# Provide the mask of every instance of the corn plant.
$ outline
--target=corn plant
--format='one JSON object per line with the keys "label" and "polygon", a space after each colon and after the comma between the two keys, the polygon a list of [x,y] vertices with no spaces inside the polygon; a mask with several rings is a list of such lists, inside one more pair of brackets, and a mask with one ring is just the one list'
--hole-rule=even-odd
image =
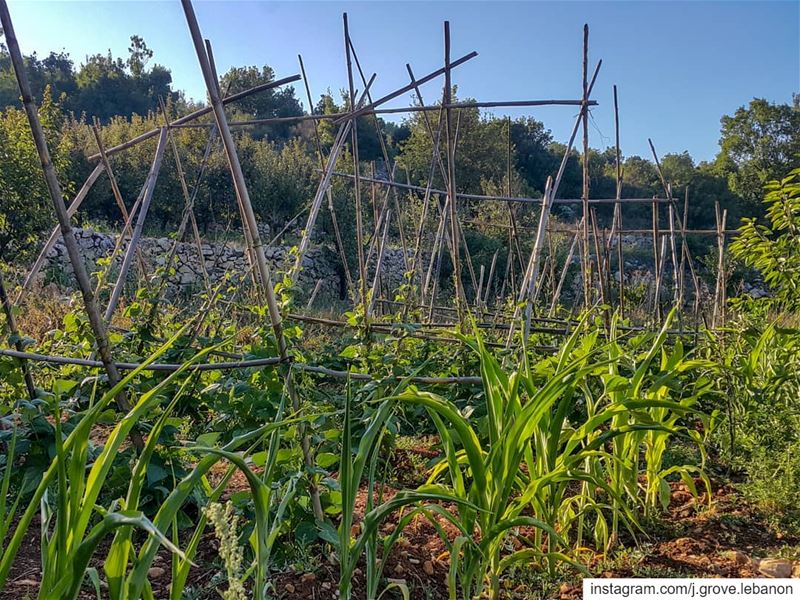
{"label": "corn plant", "polygon": [[458,515],[453,517],[448,511],[438,510],[435,514],[448,520],[458,528],[460,535],[451,542],[444,538],[449,547],[451,562],[448,584],[451,598],[456,598],[459,585],[464,599],[480,596],[487,584],[490,597],[497,598],[501,573],[516,562],[540,558],[569,561],[569,557],[554,549],[545,551],[532,547],[503,556],[506,539],[520,528],[527,527],[542,531],[561,548],[567,544],[551,525],[540,519],[526,514],[538,483],[525,475],[523,465],[533,463],[532,436],[552,407],[562,397],[569,397],[582,378],[597,367],[582,360],[570,360],[569,356],[578,340],[577,331],[567,341],[561,351],[560,367],[553,377],[539,389],[528,389],[530,395],[524,403],[523,372],[505,373],[478,337],[475,346],[479,354],[487,412],[488,441],[482,443],[478,431],[451,401],[432,393],[411,389],[393,398],[398,402],[420,405],[426,408],[440,436],[445,458],[432,470],[425,492],[435,492],[458,505]]}
{"label": "corn plant", "polygon": [[[55,403],[56,455],[30,500],[0,560],[0,582],[4,582],[30,523],[37,511],[42,512],[42,554],[43,574],[39,598],[75,598],[84,579],[89,559],[101,541],[113,532],[134,527],[144,530],[159,544],[163,544],[175,552],[180,552],[140,511],[112,506],[109,510],[97,506],[98,497],[120,447],[134,426],[162,401],[161,392],[184,374],[193,362],[200,359],[212,349],[203,351],[142,395],[133,408],[119,422],[109,435],[99,455],[89,467],[89,434],[102,413],[119,393],[151,363],[168,350],[183,330],[173,337],[91,406],[66,438],[62,436],[58,396]],[[56,483],[56,511],[50,511],[49,490]],[[90,524],[99,518],[99,522],[90,529]],[[178,394],[185,389],[186,381]]]}
{"label": "corn plant", "polygon": [[[555,356],[532,367],[523,356],[522,367],[507,374],[479,337],[467,341],[479,355],[486,407],[486,440],[449,399],[412,389],[396,397],[397,401],[425,406],[439,433],[445,457],[432,469],[426,489],[463,500],[454,523],[462,534],[451,543],[450,597],[455,598],[459,584],[464,599],[480,595],[487,584],[490,597],[498,596],[500,575],[514,563],[535,560],[552,568],[557,560],[577,565],[567,554],[571,545],[566,536],[574,531],[576,546],[582,546],[586,527],[591,523],[595,546],[606,549],[610,538],[607,517],[612,515],[614,536],[621,520],[633,534],[637,521],[639,454],[643,452],[646,478],[643,506],[653,506],[654,493],[663,501],[668,476],[681,476],[696,494],[690,473],[706,477],[694,464],[662,468],[664,454],[669,437],[680,433],[699,444],[698,434],[679,424],[680,419],[696,412],[697,399],[707,391],[709,382],[700,377],[688,388],[682,377],[702,363],[685,359],[679,342],[669,353],[664,347],[670,320],[636,363],[630,376],[623,375],[621,345],[602,341],[598,330],[592,331],[581,323]],[[511,534],[528,547],[504,555],[505,541]],[[570,413],[581,399],[585,405],[584,421],[576,423]],[[524,526],[535,531],[532,539],[517,531]],[[670,394],[681,395],[680,402],[670,399]],[[653,366],[660,355],[660,367]]]}
{"label": "corn plant", "polygon": [[[394,403],[391,397],[383,401],[376,391],[377,400],[381,401],[360,439],[354,455],[352,441],[353,431],[352,400],[351,389],[348,384],[346,399],[341,451],[339,481],[342,497],[342,515],[336,536],[340,567],[339,591],[341,599],[351,598],[352,579],[359,560],[364,553],[366,557],[366,596],[368,600],[374,600],[379,597],[378,591],[386,558],[403,530],[418,512],[438,511],[440,507],[433,503],[447,501],[468,504],[466,500],[442,493],[437,489],[423,489],[399,492],[388,501],[375,500],[376,473],[379,455],[378,451],[386,429],[386,423],[394,411]],[[378,528],[387,516],[410,505],[418,505],[415,509],[400,518],[392,533],[378,543]],[[366,512],[359,528],[359,532],[354,539],[353,532],[356,497],[366,474]],[[404,597],[408,599],[408,589],[399,583],[391,583],[384,591],[397,586]],[[407,383],[401,382],[393,392],[398,393]]]}

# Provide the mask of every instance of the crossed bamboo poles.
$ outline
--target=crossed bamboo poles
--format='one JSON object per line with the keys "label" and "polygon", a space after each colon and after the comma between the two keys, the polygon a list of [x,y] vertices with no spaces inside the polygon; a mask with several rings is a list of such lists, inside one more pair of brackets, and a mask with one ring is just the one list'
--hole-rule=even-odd
{"label": "crossed bamboo poles", "polygon": [[[666,198],[623,199],[619,141],[619,122],[616,86],[614,90],[617,190],[614,199],[590,199],[588,164],[588,109],[596,104],[590,97],[602,62],[588,78],[588,27],[584,27],[583,92],[581,100],[535,100],[496,102],[452,102],[452,70],[477,57],[476,51],[451,60],[449,22],[444,25],[444,66],[418,78],[407,64],[410,83],[374,100],[370,89],[376,77],[366,78],[353,43],[346,14],[343,20],[348,83],[347,111],[341,113],[228,122],[223,106],[256,93],[300,80],[302,75],[294,75],[228,96],[221,94],[210,41],[204,40],[190,0],[181,1],[209,97],[210,106],[171,121],[164,106],[160,106],[164,125],[111,148],[105,148],[96,122],[93,128],[99,152],[88,158],[99,162],[70,205],[66,205],[50,157],[24,68],[22,57],[5,0],[0,0],[0,15],[15,73],[58,223],[27,276],[15,303],[22,302],[59,236],[63,239],[94,335],[99,362],[91,358],[87,364],[102,365],[112,385],[119,381],[120,363],[114,362],[107,330],[120,299],[129,270],[137,259],[142,271],[139,243],[166,147],[170,143],[177,166],[185,202],[176,245],[190,225],[200,259],[207,293],[211,293],[193,208],[199,182],[217,137],[221,140],[233,180],[249,262],[259,298],[266,304],[279,355],[274,364],[286,366],[286,389],[296,410],[300,403],[293,382],[290,351],[287,344],[263,244],[230,127],[311,120],[314,124],[321,175],[290,275],[297,281],[323,201],[327,197],[349,289],[362,308],[366,330],[380,293],[379,279],[393,215],[396,220],[408,272],[422,284],[418,299],[428,310],[428,321],[433,316],[443,252],[447,250],[454,268],[455,312],[462,327],[470,312],[485,314],[496,268],[496,252],[487,279],[482,265],[477,278],[458,211],[459,201],[499,201],[509,203],[509,256],[502,290],[510,276],[517,305],[508,324],[507,346],[511,344],[524,307],[523,342],[532,331],[534,301],[542,287],[543,271],[549,266],[555,284],[555,267],[552,257],[541,267],[551,208],[557,203],[580,202],[583,214],[574,234],[566,264],[553,292],[550,313],[555,309],[574,252],[580,250],[584,305],[593,303],[593,282],[596,276],[601,302],[607,300],[612,240],[616,237],[619,267],[622,271],[622,204],[647,202],[653,205],[653,240],[656,278],[653,311],[660,315],[660,290],[669,239],[675,286],[674,303],[682,304],[684,295],[683,266],[689,265],[695,290],[695,313],[699,311],[700,287],[686,240],[688,199],[684,204],[683,220],[677,219],[678,207],[650,142]],[[513,197],[511,191],[511,131],[508,127],[508,176],[506,196],[484,196],[457,192],[456,167],[460,109],[468,108],[550,105],[580,107],[570,140],[555,178],[549,180],[542,199]],[[127,242],[127,247],[105,311],[101,314],[97,300],[108,271],[93,289],[70,224],[90,189],[103,173],[109,177],[114,197],[125,223],[114,254]],[[395,171],[377,115],[420,112],[433,147],[427,187],[396,182]],[[131,210],[127,211],[112,169],[110,157],[137,144],[158,137],[153,163],[140,193]],[[331,184],[333,176],[352,178],[355,198],[358,265],[358,281],[352,279],[333,207]],[[212,127],[198,178],[192,193],[185,179],[173,130],[184,127]],[[373,116],[388,178],[365,177],[361,172],[358,150],[358,118]],[[522,279],[516,284],[513,251],[521,268],[523,261],[513,203],[540,203],[539,225]],[[557,198],[558,188],[580,126],[583,131],[583,191],[579,200]],[[397,190],[404,189],[424,193],[422,214],[409,257]],[[724,251],[726,214],[718,209],[717,234],[720,253],[713,323],[724,323]],[[440,213],[432,250],[426,269],[422,249],[425,224],[434,196],[444,196],[444,205],[433,203]],[[362,208],[364,183],[373,186],[373,228],[367,253]],[[614,215],[610,234],[601,236],[593,205],[613,202]],[[421,86],[444,75],[442,98],[438,105],[424,105]],[[326,158],[316,126],[325,118],[338,127],[337,136]],[[18,347],[10,352],[22,365],[29,394],[36,394],[26,361],[39,359]],[[348,176],[335,170],[349,137],[354,173]],[[13,337],[20,340],[10,301],[0,280],[4,313]],[[413,90],[420,105],[401,109],[383,107],[387,103]],[[475,305],[469,306],[462,280],[462,257],[476,292]],[[667,204],[669,217],[668,236],[659,231],[660,205]],[[306,466],[313,467],[308,437],[300,432]],[[173,247],[155,295],[160,295],[177,248]],[[316,517],[322,518],[321,505],[312,478],[312,502]],[[376,184],[386,188],[380,209],[374,192]],[[309,104],[312,98],[301,57],[300,64]],[[437,171],[445,185],[444,191],[432,188]],[[374,259],[376,266],[372,283],[368,279],[368,266]],[[624,283],[619,281],[620,309],[624,308]],[[122,411],[131,407],[124,395],[117,400]],[[357,95],[354,64],[364,89]],[[214,123],[201,123],[196,120],[213,113]],[[428,115],[434,111],[439,115],[435,130]],[[680,237],[680,268],[677,258],[676,230]],[[412,296],[403,306],[404,315],[415,300]],[[594,239],[594,263],[591,258],[590,239]],[[151,313],[153,318],[158,304],[155,299]],[[240,360],[225,367],[235,369]]]}

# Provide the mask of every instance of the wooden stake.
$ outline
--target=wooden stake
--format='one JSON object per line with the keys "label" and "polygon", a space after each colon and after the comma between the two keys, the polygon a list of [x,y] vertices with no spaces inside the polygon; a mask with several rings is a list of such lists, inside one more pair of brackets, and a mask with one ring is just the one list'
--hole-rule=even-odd
{"label": "wooden stake", "polygon": [[165,150],[168,130],[166,128],[162,128],[153,162],[144,185],[141,197],[141,205],[135,226],[122,262],[119,273],[104,315],[105,323],[110,323],[124,287],[129,269],[136,252],[146,218]]}
{"label": "wooden stake", "polygon": [[[6,320],[11,339],[17,351],[24,352],[25,348],[13,312],[13,308],[8,297],[2,272],[0,270],[0,301]],[[25,384],[28,394],[30,400],[34,400],[37,394],[34,384],[26,359],[19,358],[20,367],[22,371]],[[8,464],[6,468],[11,467]]]}
{"label": "wooden stake", "polygon": [[[326,190],[329,212],[330,212],[332,224],[346,279],[348,290],[354,290],[354,287],[343,243],[333,202],[331,189],[329,184]],[[324,172],[325,166],[325,161],[322,149],[321,139],[319,131],[319,125],[317,120],[313,120],[315,137],[317,152],[320,167]],[[299,63],[309,105],[309,113],[313,115],[313,102],[308,79],[304,67],[302,56],[298,55]]]}
{"label": "wooden stake", "polygon": [[[192,5],[190,0],[182,0],[182,4],[196,52],[209,94],[217,126],[221,136],[231,172],[235,189],[245,216],[245,230],[249,229],[253,245],[252,252],[259,272],[273,331],[275,336],[281,361],[289,361],[289,355],[281,321],[281,317],[272,286],[270,273],[266,261],[254,211],[252,206],[234,141],[229,128],[222,101],[219,94],[218,84],[211,67]],[[321,521],[324,517],[318,490],[314,480],[311,476],[309,481],[313,511],[317,520]],[[291,368],[286,376],[286,387],[295,413],[300,407],[300,402],[293,383]],[[301,434],[301,445],[306,466],[309,470],[315,466],[310,453],[310,443],[304,431]]]}
{"label": "wooden stake", "polygon": [[589,259],[589,181],[588,154],[589,150],[588,133],[588,107],[587,103],[589,98],[588,73],[588,47],[589,31],[588,24],[584,24],[583,34],[583,56],[582,67],[583,79],[582,83],[583,89],[583,103],[581,111],[583,138],[583,156],[582,167],[583,189],[582,193],[583,207],[582,259],[582,265],[584,296],[584,307],[588,308],[590,301],[590,290],[592,275]]}
{"label": "wooden stake", "polygon": [[581,224],[579,223],[576,229],[559,281],[557,286],[554,292],[548,316],[552,317],[555,311],[570,266],[580,237],[580,232]]}
{"label": "wooden stake", "polygon": [[613,85],[615,123],[615,154],[616,188],[616,197],[617,201],[614,206],[614,224],[616,229],[617,241],[617,254],[619,277],[619,303],[620,317],[624,318],[625,304],[624,261],[622,233],[622,203],[618,200],[621,200],[623,179],[620,146],[619,109],[618,103],[617,86]]}

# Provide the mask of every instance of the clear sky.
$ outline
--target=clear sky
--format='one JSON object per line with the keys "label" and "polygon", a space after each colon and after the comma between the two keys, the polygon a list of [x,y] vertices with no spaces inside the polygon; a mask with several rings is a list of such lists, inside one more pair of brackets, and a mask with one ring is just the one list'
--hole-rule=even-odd
{"label": "clear sky", "polygon": [[[800,1],[647,2],[643,1],[552,2],[351,2],[195,1],[195,8],[204,37],[211,38],[219,72],[233,65],[271,65],[279,78],[298,72],[297,55],[302,53],[314,97],[329,88],[335,91],[346,85],[341,14],[348,11],[352,39],[365,70],[379,74],[372,89],[376,97],[408,83],[405,65],[409,61],[418,77],[442,66],[442,21],[450,19],[454,58],[476,49],[479,56],[453,72],[460,96],[489,100],[580,98],[582,25],[590,24],[590,63],[604,59],[593,97],[601,104],[593,109],[589,143],[598,149],[614,144],[612,83],[619,87],[623,154],[649,156],[647,137],[652,137],[659,153],[689,151],[696,160],[712,159],[717,149],[720,117],[759,96],[774,102],[791,102],[792,94],[800,91]],[[89,54],[111,50],[116,56],[126,56],[130,34],[140,34],[155,53],[155,60],[172,70],[174,86],[194,98],[205,98],[203,82],[179,1],[38,2],[11,0],[10,9],[23,53],[66,50],[78,64]],[[558,141],[566,142],[576,113],[573,107],[539,107],[496,114],[529,114],[544,122]],[[433,82],[424,87],[427,103],[441,95],[441,83]],[[411,95],[393,101],[392,106],[408,105]],[[296,87],[300,99],[305,97],[301,84]]]}

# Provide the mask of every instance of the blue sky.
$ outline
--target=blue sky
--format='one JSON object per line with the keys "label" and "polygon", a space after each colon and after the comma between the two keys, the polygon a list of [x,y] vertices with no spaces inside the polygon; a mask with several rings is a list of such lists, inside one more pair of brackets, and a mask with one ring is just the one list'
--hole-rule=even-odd
{"label": "blue sky", "polygon": [[[346,85],[341,13],[349,12],[351,35],[365,69],[379,73],[372,91],[378,96],[408,83],[404,64],[409,61],[418,77],[442,66],[442,21],[450,19],[454,58],[476,49],[479,56],[453,72],[460,95],[489,100],[580,98],[582,25],[590,25],[590,63],[604,59],[593,97],[601,104],[593,109],[590,145],[601,148],[614,144],[612,83],[619,86],[623,154],[649,156],[647,137],[652,137],[659,153],[689,151],[696,160],[712,159],[716,152],[720,117],[759,96],[774,102],[791,102],[792,92],[800,92],[800,0],[773,2],[659,2],[631,1],[603,2],[255,2],[194,2],[203,35],[211,39],[220,73],[232,65],[270,64],[279,78],[298,72],[297,54],[302,53],[315,97],[329,88],[335,91]],[[155,52],[155,60],[172,70],[174,86],[197,98],[204,98],[203,82],[179,2],[142,1],[136,2],[38,2],[12,0],[9,6],[23,53],[65,50],[79,63],[89,54],[108,51],[125,57],[130,35],[139,33]],[[544,122],[558,141],[566,141],[576,113],[573,107],[544,107],[496,113],[517,116],[527,113]],[[433,81],[423,90],[429,103],[440,97],[441,83]],[[411,96],[393,101],[392,106],[408,105]],[[297,97],[305,98],[300,84]]]}

